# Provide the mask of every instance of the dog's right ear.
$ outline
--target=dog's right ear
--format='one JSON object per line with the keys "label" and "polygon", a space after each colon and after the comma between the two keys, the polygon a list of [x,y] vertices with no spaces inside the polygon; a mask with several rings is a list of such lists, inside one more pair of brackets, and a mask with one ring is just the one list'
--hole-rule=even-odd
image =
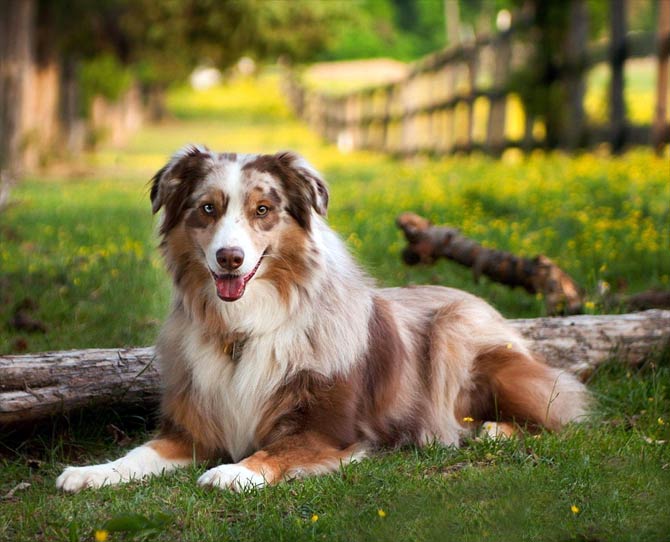
{"label": "dog's right ear", "polygon": [[203,167],[210,153],[208,147],[197,145],[187,145],[174,154],[166,165],[164,166],[152,177],[150,195],[153,213],[158,212],[162,206],[166,205],[169,198],[174,189],[185,182],[191,183],[204,175],[205,171]]}
{"label": "dog's right ear", "polygon": [[165,206],[165,218],[161,229],[164,233],[168,231],[179,221],[192,191],[197,182],[205,177],[209,170],[211,153],[205,146],[188,145],[173,155],[169,162],[158,171],[151,179],[150,197],[152,205],[152,213],[156,213]]}
{"label": "dog's right ear", "polygon": [[170,162],[161,168],[152,178],[150,182],[151,183],[150,196],[153,214],[157,213],[164,204],[164,200],[163,196],[160,192],[160,188],[164,177],[170,166]]}

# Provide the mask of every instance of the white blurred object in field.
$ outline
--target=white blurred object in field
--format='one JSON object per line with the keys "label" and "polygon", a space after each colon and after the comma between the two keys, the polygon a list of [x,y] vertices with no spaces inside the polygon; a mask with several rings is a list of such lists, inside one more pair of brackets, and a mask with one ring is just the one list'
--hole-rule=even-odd
{"label": "white blurred object in field", "polygon": [[354,142],[353,135],[348,131],[342,131],[338,133],[337,141],[337,145],[338,149],[341,153],[346,154],[350,153],[354,148]]}
{"label": "white blurred object in field", "polygon": [[250,57],[244,56],[239,59],[237,63],[237,69],[240,74],[244,76],[250,76],[254,74],[256,70],[256,63]]}
{"label": "white blurred object in field", "polygon": [[189,81],[193,89],[198,90],[206,90],[219,84],[222,79],[222,73],[217,69],[210,66],[197,66],[190,75]]}
{"label": "white blurred object in field", "polygon": [[497,13],[496,22],[496,27],[500,32],[504,32],[510,29],[512,17],[511,12],[506,9],[502,9]]}

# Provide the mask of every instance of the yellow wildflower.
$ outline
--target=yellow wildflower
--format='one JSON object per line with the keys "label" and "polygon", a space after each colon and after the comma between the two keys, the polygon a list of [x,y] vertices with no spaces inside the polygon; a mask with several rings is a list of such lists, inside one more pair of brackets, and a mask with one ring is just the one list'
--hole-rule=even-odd
{"label": "yellow wildflower", "polygon": [[382,518],[386,517],[386,513],[383,509],[379,508],[377,512],[379,517]]}
{"label": "yellow wildflower", "polygon": [[467,422],[469,423],[474,421],[475,420],[471,417],[467,416],[462,419],[463,422]]}
{"label": "yellow wildflower", "polygon": [[313,514],[311,517],[311,522],[314,523],[318,521],[319,517],[317,514]]}
{"label": "yellow wildflower", "polygon": [[580,511],[579,506],[578,508],[575,504],[571,505],[571,510],[573,514],[578,514]]}
{"label": "yellow wildflower", "polygon": [[589,310],[593,310],[595,307],[595,303],[592,301],[586,301],[584,304],[585,308]]}
{"label": "yellow wildflower", "polygon": [[94,535],[96,542],[105,542],[108,538],[108,531],[104,530],[96,530]]}
{"label": "yellow wildflower", "polygon": [[665,424],[665,420],[661,417],[660,416],[657,420],[657,421],[659,425],[663,425]]}

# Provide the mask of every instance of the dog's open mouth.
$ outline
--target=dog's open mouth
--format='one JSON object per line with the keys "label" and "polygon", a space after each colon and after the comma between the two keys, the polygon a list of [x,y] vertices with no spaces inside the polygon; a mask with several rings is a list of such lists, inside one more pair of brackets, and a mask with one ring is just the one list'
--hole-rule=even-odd
{"label": "dog's open mouth", "polygon": [[245,291],[245,287],[257,271],[261,263],[263,256],[261,256],[253,270],[246,275],[239,275],[229,274],[219,275],[210,270],[215,282],[218,297],[224,301],[235,301],[241,298]]}

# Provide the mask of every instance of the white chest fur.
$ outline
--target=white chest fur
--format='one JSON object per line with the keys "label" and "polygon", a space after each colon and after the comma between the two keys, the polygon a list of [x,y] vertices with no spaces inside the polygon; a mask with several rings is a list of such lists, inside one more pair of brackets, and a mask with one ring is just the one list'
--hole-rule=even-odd
{"label": "white chest fur", "polygon": [[209,342],[205,342],[200,334],[190,333],[185,335],[184,349],[185,359],[191,372],[194,390],[203,409],[209,415],[216,417],[216,425],[222,427],[224,440],[227,449],[234,461],[238,461],[251,452],[255,432],[267,402],[286,377],[286,372],[278,362],[271,341],[261,339],[247,340],[241,348],[241,352],[236,352],[236,361]]}

